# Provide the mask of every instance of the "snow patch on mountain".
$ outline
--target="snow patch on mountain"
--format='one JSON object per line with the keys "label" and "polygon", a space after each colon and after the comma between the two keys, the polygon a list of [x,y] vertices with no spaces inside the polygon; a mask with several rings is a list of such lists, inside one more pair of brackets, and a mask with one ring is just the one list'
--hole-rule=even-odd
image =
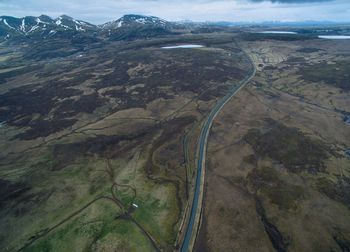
{"label": "snow patch on mountain", "polygon": [[26,33],[25,28],[25,17],[24,19],[23,17],[22,22],[20,26],[20,30],[25,33]]}
{"label": "snow patch on mountain", "polygon": [[85,29],[83,29],[83,28],[76,25],[75,26],[76,31],[85,31]]}
{"label": "snow patch on mountain", "polygon": [[17,30],[15,28],[9,25],[6,19],[3,20],[3,21],[5,25],[6,25],[11,29]]}
{"label": "snow patch on mountain", "polygon": [[[37,20],[36,21],[39,25],[40,23],[45,24],[50,24],[50,23],[42,21],[39,17],[35,19]],[[45,25],[44,24],[44,26],[45,26]]]}

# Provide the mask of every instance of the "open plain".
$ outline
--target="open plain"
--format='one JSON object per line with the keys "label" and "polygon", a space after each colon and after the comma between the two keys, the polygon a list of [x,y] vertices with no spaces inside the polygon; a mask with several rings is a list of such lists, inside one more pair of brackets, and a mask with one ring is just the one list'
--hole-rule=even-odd
{"label": "open plain", "polygon": [[308,40],[263,39],[259,38],[239,41],[243,48],[253,59],[258,70],[255,77],[250,84],[228,103],[215,121],[209,141],[204,210],[200,233],[197,240],[197,251],[350,251],[350,160],[346,153],[350,146],[350,125],[344,120],[350,112],[349,89],[350,85],[349,76],[350,49],[348,41],[314,39]]}
{"label": "open plain", "polygon": [[[203,119],[218,98],[224,95],[226,90],[246,76],[248,62],[243,52],[233,43],[230,34],[219,37],[194,35],[181,37],[130,42],[98,41],[83,49],[73,49],[74,45],[61,43],[62,47],[56,47],[57,40],[47,41],[47,50],[31,46],[15,45],[10,49],[2,47],[0,99],[1,120],[1,181],[0,242],[5,251],[90,251],[134,251],[171,250],[176,246],[177,236],[191,189],[191,182],[195,173],[194,164],[197,136]],[[172,49],[168,50],[161,47],[179,43],[202,43],[204,48]]]}

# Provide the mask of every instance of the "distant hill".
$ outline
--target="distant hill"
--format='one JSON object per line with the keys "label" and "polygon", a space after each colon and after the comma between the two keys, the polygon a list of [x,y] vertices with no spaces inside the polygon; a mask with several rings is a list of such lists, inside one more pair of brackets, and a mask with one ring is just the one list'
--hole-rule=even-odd
{"label": "distant hill", "polygon": [[148,16],[129,14],[131,15],[125,15],[117,20],[110,22],[104,24],[99,26],[101,29],[108,30],[113,30],[124,27],[142,26],[146,25],[151,26],[160,27],[164,28],[171,27],[171,23],[157,17],[152,16]]}
{"label": "distant hill", "polygon": [[100,25],[101,33],[109,37],[113,40],[131,40],[148,38],[160,36],[173,34],[172,29],[176,26],[172,23],[164,20],[157,17],[152,16],[148,16],[129,14],[131,15],[126,15],[117,20]]}
{"label": "distant hill", "polygon": [[9,16],[0,16],[0,37],[3,37],[5,39],[10,39],[13,37],[29,37],[44,38],[51,37],[60,32],[87,32],[96,31],[98,27],[85,21],[77,20],[69,16],[63,15],[55,19],[45,15],[42,15],[38,17],[29,16],[22,18],[17,18]]}
{"label": "distant hill", "polygon": [[0,42],[5,41],[17,42],[18,43],[32,41],[39,41],[47,39],[60,39],[58,38],[73,39],[78,42],[91,41],[95,41],[96,37],[103,39],[118,40],[129,40],[144,39],[175,34],[179,32],[206,33],[216,32],[231,26],[268,27],[272,26],[277,27],[288,26],[298,28],[300,33],[309,33],[309,30],[302,30],[303,26],[327,27],[327,29],[315,29],[310,32],[315,33],[320,33],[322,34],[332,32],[336,34],[340,33],[349,34],[349,25],[337,26],[333,28],[334,23],[326,22],[310,22],[293,23],[273,22],[253,23],[231,22],[194,22],[190,21],[170,22],[157,17],[131,14],[128,14],[118,19],[101,25],[96,25],[80,20],[75,19],[66,15],[62,15],[54,19],[46,15],[42,15],[38,17],[28,16],[22,18],[18,18],[9,16],[0,16]]}
{"label": "distant hill", "polygon": [[42,15],[38,17],[28,16],[21,18],[17,18],[9,16],[0,16],[0,41],[7,40],[21,42],[30,39],[34,39],[36,40],[61,37],[86,36],[94,36],[99,35],[115,40],[131,40],[173,34],[171,30],[175,28],[176,24],[164,20],[157,17],[130,14],[113,21],[100,25],[94,25],[87,22],[75,19],[66,15],[62,15],[55,19],[45,15]]}

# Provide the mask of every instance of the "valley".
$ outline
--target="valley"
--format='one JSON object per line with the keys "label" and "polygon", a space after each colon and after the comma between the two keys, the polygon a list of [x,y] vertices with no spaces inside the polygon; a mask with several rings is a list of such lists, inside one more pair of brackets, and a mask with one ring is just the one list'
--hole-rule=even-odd
{"label": "valley", "polygon": [[343,65],[349,58],[349,45],[347,41],[333,40],[307,40],[279,41],[258,39],[250,42],[240,42],[245,51],[251,55],[257,68],[257,72],[251,83],[226,105],[214,124],[209,140],[203,217],[200,233],[197,240],[196,251],[349,251],[349,209],[348,184],[350,161],[346,154],[350,144],[350,127],[344,121],[344,117],[349,111],[350,102],[348,90],[349,84],[347,65]]}
{"label": "valley", "polygon": [[[154,17],[127,15],[117,20],[98,26],[63,15],[56,19],[45,16],[17,19],[3,15],[0,20],[0,225],[0,245],[3,251],[286,251],[345,251],[350,248],[349,183],[350,162],[347,152],[350,148],[350,129],[346,119],[350,114],[349,85],[349,40],[321,39],[323,28],[288,28],[272,27],[268,33],[265,27],[239,27],[174,23]],[[350,28],[341,27],[346,35]],[[338,28],[328,27],[331,32]]]}
{"label": "valley", "polygon": [[[8,251],[31,251],[54,250],[74,251],[84,250],[103,251],[111,249],[133,251],[171,250],[177,246],[177,235],[191,189],[195,168],[196,139],[202,122],[218,98],[222,97],[231,86],[245,77],[249,62],[242,51],[229,41],[217,41],[215,37],[198,35],[130,42],[104,41],[88,45],[89,49],[71,51],[71,41],[64,42],[60,37],[60,47],[56,47],[57,40],[47,40],[44,47],[12,45],[15,50],[2,49],[2,54],[10,59],[3,62],[2,84],[0,94],[1,120],[4,125],[1,129],[1,185],[2,191],[1,230],[1,242]],[[165,50],[160,47],[179,43],[204,42],[205,48]],[[183,139],[186,133],[188,137],[187,160],[184,160]]]}

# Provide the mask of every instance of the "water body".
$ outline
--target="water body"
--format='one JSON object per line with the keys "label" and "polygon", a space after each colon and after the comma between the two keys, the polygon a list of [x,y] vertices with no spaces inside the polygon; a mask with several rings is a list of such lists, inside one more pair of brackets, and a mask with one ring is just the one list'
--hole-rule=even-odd
{"label": "water body", "polygon": [[350,39],[350,36],[346,35],[322,35],[318,36],[318,38],[327,39],[332,39],[339,40],[346,39]]}
{"label": "water body", "polygon": [[286,31],[263,31],[258,33],[267,34],[297,34],[296,32]]}
{"label": "water body", "polygon": [[348,159],[350,159],[350,149],[349,149],[345,151],[345,154]]}
{"label": "water body", "polygon": [[350,115],[347,115],[343,117],[343,121],[348,124],[350,124]]}
{"label": "water body", "polygon": [[164,49],[172,49],[183,48],[187,49],[194,48],[201,48],[205,46],[194,44],[186,44],[188,45],[184,45],[170,46],[166,46],[161,48]]}

